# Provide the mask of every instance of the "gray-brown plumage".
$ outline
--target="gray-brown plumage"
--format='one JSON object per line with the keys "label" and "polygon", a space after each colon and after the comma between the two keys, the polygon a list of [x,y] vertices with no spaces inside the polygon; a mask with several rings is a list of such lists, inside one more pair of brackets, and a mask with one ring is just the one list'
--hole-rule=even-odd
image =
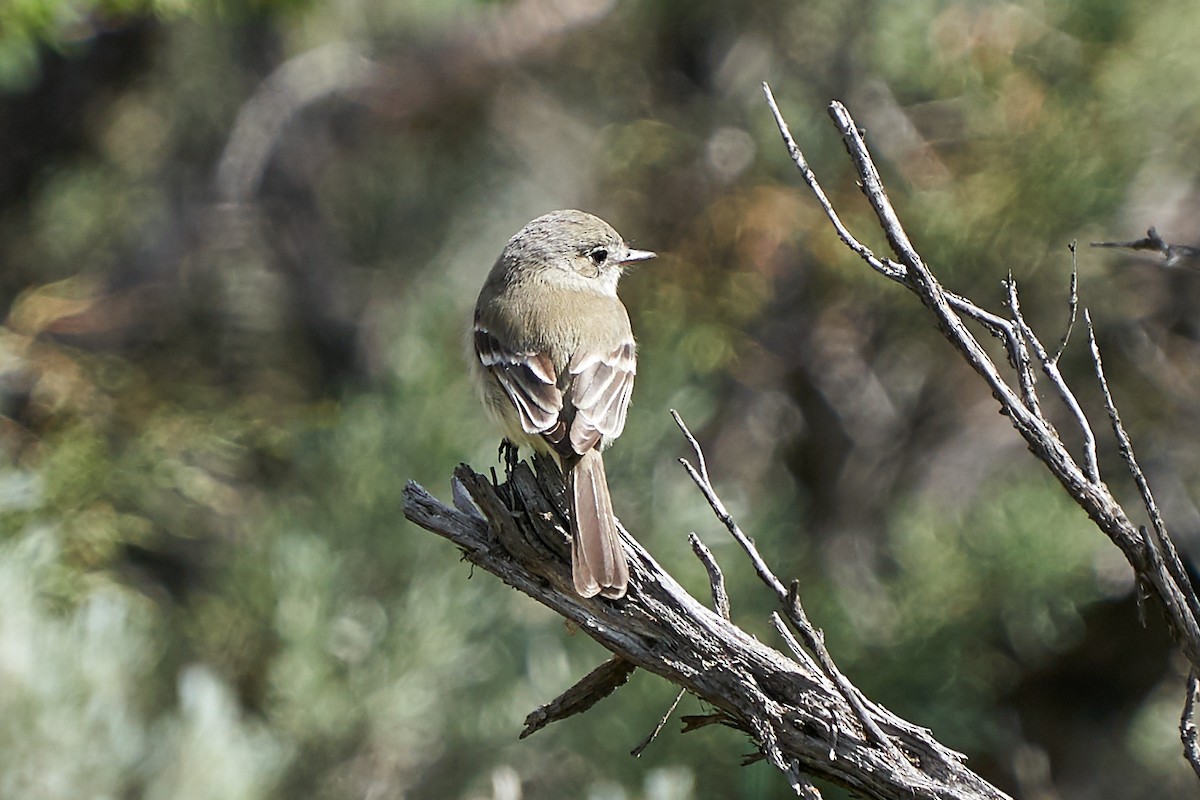
{"label": "gray-brown plumage", "polygon": [[567,209],[535,218],[512,238],[491,271],[477,300],[471,361],[484,404],[512,442],[554,454],[562,466],[570,488],[573,584],[581,596],[623,597],[628,583],[628,566],[615,525],[601,450],[622,434],[636,370],[636,349],[627,314],[615,291],[624,266],[654,257],[654,253],[630,249],[611,226],[591,214]]}

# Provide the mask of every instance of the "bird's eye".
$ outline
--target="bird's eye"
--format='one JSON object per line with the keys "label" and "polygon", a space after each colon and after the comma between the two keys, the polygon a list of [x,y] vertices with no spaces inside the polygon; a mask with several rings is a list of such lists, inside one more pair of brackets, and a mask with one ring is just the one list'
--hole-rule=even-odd
{"label": "bird's eye", "polygon": [[598,266],[603,264],[606,260],[608,256],[608,250],[602,247],[597,247],[588,252],[589,258]]}

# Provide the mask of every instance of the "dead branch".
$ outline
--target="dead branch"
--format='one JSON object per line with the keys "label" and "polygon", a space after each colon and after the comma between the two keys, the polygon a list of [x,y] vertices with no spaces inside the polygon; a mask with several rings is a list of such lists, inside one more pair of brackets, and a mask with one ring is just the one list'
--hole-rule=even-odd
{"label": "dead branch", "polygon": [[635,669],[634,665],[619,656],[612,656],[556,699],[536,709],[527,716],[524,727],[518,738],[524,738],[551,723],[584,712],[624,684]]}
{"label": "dead branch", "polygon": [[[1152,526],[1137,528],[1101,478],[1096,451],[1096,435],[1056,364],[1067,337],[1052,358],[1020,313],[1016,286],[1010,277],[1007,286],[1008,320],[986,313],[971,301],[951,294],[942,287],[913,246],[889,200],[861,133],[843,105],[834,101],[828,110],[858,171],[863,190],[898,261],[879,258],[849,233],[821,188],[783,118],[768,86],[764,84],[767,100],[792,159],[843,242],[880,274],[911,289],[933,314],[942,333],[990,387],[1002,410],[1036,455],[1103,532],[1120,548],[1139,580],[1162,609],[1175,638],[1195,674],[1200,667],[1200,602],[1183,568],[1119,416],[1106,379],[1090,316],[1084,311],[1095,374],[1119,450],[1136,485]],[[1029,350],[1084,437],[1082,469],[1042,410],[1032,370]],[[1005,378],[965,324],[963,317],[976,321],[1004,344],[1009,361],[1015,368],[1015,387]],[[1096,243],[1100,246],[1156,250],[1171,260],[1195,256],[1195,249],[1166,244],[1151,227],[1146,239],[1133,242]],[[1077,278],[1072,277],[1070,305],[1072,327],[1077,305]]]}
{"label": "dead branch", "polygon": [[[499,485],[463,465],[455,473],[453,509],[413,482],[405,488],[405,515],[414,522],[453,541],[470,561],[569,619],[616,656],[532,717],[527,732],[588,708],[638,666],[659,675],[715,707],[710,715],[684,717],[685,731],[717,723],[742,731],[754,742],[759,754],[783,772],[798,795],[817,796],[806,775],[820,776],[872,798],[1005,798],[1004,794],[966,768],[963,756],[938,743],[929,732],[871,702],[840,672],[800,603],[797,583],[785,587],[729,513],[713,487],[700,446],[676,414],[676,420],[694,450],[698,467],[680,459],[720,520],[741,546],[781,606],[774,621],[795,660],[741,632],[729,619],[720,570],[706,549],[696,549],[709,572],[714,599],[722,613],[714,613],[693,598],[622,528],[631,570],[630,592],[623,600],[581,599],[570,585],[562,476],[550,461],[516,465],[507,482]],[[914,291],[934,315],[940,329],[987,384],[1016,429],[1074,499],[1121,550],[1163,610],[1194,671],[1200,666],[1200,607],[1139,468],[1109,392],[1089,316],[1084,311],[1095,368],[1112,427],[1151,520],[1151,530],[1135,528],[1100,477],[1094,431],[1056,365],[1077,315],[1077,282],[1072,278],[1070,323],[1053,357],[1020,313],[1016,284],[1008,280],[1006,318],[944,289],[915,250],[892,207],[860,133],[844,107],[834,102],[830,111],[858,171],[863,188],[897,260],[879,258],[856,239],[842,223],[792,137],[768,87],[763,88],[791,157],[844,243],[876,271]],[[1082,468],[1043,413],[1035,370],[1039,367],[1085,437]],[[1016,384],[1005,378],[964,322],[973,321],[1004,344]],[[1194,686],[1180,732],[1195,753]]]}
{"label": "dead branch", "polygon": [[[966,768],[962,755],[938,743],[929,732],[865,700],[854,686],[831,679],[827,654],[798,662],[756,640],[691,596],[627,533],[622,531],[631,568],[630,591],[624,600],[582,599],[573,590],[570,577],[561,473],[551,462],[535,459],[536,470],[519,463],[506,483],[498,485],[464,465],[455,471],[456,508],[443,504],[414,482],[405,489],[405,514],[410,520],[455,542],[466,559],[559,613],[627,663],[660,675],[715,707],[716,715],[709,719],[747,733],[765,759],[784,772],[797,792],[811,792],[805,774],[822,777],[874,799],[1000,800],[1006,796]],[[800,604],[794,593],[783,589],[784,617],[794,624]],[[820,634],[810,626],[800,629],[806,644],[820,643]],[[556,719],[567,715],[572,704],[556,705]]]}
{"label": "dead branch", "polygon": [[630,754],[635,757],[639,757],[651,743],[655,740],[662,730],[687,691],[680,689],[675,698],[652,731],[636,746],[631,750]]}
{"label": "dead branch", "polygon": [[807,650],[815,656],[824,675],[832,681],[854,712],[863,729],[875,744],[890,751],[895,747],[878,727],[865,706],[860,694],[839,671],[825,647],[823,634],[811,625],[799,601],[797,583],[793,581],[790,590],[786,590],[758,552],[753,542],[744,534],[728,512],[711,484],[701,448],[677,412],[672,410],[673,417],[696,454],[700,469],[695,469],[685,458],[680,461],[710,504],[714,512],[751,560],[760,578],[775,594],[784,610],[784,617],[800,635]]}

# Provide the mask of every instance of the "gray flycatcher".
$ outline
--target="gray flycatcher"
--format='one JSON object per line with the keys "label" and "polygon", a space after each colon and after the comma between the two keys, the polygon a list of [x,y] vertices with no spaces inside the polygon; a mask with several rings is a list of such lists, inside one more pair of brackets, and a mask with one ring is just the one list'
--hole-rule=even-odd
{"label": "gray flycatcher", "polygon": [[611,226],[595,216],[576,210],[561,210],[534,219],[512,237],[486,279],[475,307],[471,365],[483,404],[511,442],[555,455],[566,476],[570,500],[573,584],[581,597],[622,598],[628,586],[628,564],[616,528],[601,451],[622,433],[636,373],[635,343],[626,309],[617,297],[617,284],[625,266],[656,257],[652,252],[631,249]]}

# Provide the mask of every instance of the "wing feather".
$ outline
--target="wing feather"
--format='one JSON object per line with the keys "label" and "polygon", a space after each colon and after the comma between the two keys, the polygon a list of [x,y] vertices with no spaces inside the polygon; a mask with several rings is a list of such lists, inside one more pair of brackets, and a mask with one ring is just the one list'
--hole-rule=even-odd
{"label": "wing feather", "polygon": [[516,408],[522,429],[529,434],[551,433],[559,424],[559,414],[563,406],[563,395],[557,385],[557,375],[550,357],[544,352],[514,352],[505,347],[497,338],[484,328],[477,326],[474,332],[475,351],[480,363],[494,375]]}
{"label": "wing feather", "polygon": [[569,368],[573,379],[565,401],[576,409],[570,428],[570,440],[575,453],[583,454],[605,441],[619,436],[624,427],[636,371],[635,346],[631,339],[622,342],[609,351],[579,353],[572,361]]}

